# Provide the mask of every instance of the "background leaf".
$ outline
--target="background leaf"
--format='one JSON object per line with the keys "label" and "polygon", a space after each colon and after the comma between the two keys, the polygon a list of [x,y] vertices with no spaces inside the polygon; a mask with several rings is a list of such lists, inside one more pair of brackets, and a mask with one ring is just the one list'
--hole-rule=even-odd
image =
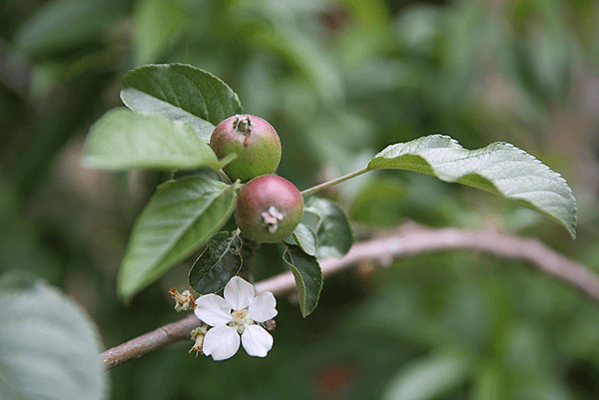
{"label": "background leaf", "polygon": [[395,377],[392,377],[383,396],[383,400],[433,400],[462,383],[468,378],[468,360],[463,356],[455,354],[435,354],[430,356],[419,359],[403,367]]}
{"label": "background leaf", "polygon": [[243,243],[239,236],[238,231],[231,235],[227,232],[219,232],[209,239],[205,250],[196,261],[192,267],[189,274],[189,283],[195,290],[201,294],[215,293],[225,287],[231,278],[237,275],[242,266],[243,261],[240,252]]}
{"label": "background leaf", "polygon": [[123,107],[119,107],[109,111],[91,127],[87,140],[83,161],[86,166],[95,168],[116,169],[148,168],[171,169],[195,169],[206,166],[216,170],[220,169],[222,165],[211,148],[198,137],[190,126],[185,121],[173,121],[161,115],[143,115],[135,113]]}
{"label": "background leaf", "polygon": [[331,61],[328,54],[320,47],[318,43],[301,32],[283,24],[277,24],[276,28],[259,30],[253,35],[253,39],[260,44],[282,54],[286,59],[303,73],[325,105],[333,105],[343,97],[343,89],[339,72]]}
{"label": "background leaf", "polygon": [[22,25],[16,35],[17,47],[28,55],[34,57],[47,55],[53,52],[63,52],[83,47],[91,41],[100,39],[105,32],[126,10],[126,5],[122,2],[114,0],[99,2],[80,0],[55,0],[44,4],[26,23]]}
{"label": "background leaf", "polygon": [[139,291],[157,279],[175,265],[200,247],[210,236],[224,225],[232,213],[235,206],[236,194],[232,185],[197,176],[188,176],[175,181],[169,181],[160,186],[148,203],[137,220],[130,238],[118,277],[118,293],[126,302]]}
{"label": "background leaf", "polygon": [[305,253],[299,246],[291,245],[286,245],[287,247],[283,256],[283,260],[289,265],[294,276],[298,292],[300,309],[303,317],[306,317],[316,308],[323,284],[323,275],[319,264],[316,258]]}
{"label": "background leaf", "polygon": [[166,64],[164,65],[147,65],[128,72],[122,79],[123,89],[121,93],[121,100],[132,110],[148,114],[160,114],[174,120],[183,120],[189,122],[203,141],[208,143],[214,126],[226,118],[243,112],[239,99],[236,93],[220,79],[205,71],[185,64]]}
{"label": "background leaf", "polygon": [[40,279],[29,277],[23,277],[19,274],[12,273],[0,279],[0,372],[0,399],[101,399],[105,397],[107,382],[100,355],[101,345],[97,329],[82,308],[67,297]]}
{"label": "background leaf", "polygon": [[568,184],[561,176],[532,156],[508,143],[497,142],[477,150],[468,150],[463,148],[452,138],[441,135],[432,135],[408,142],[391,145],[376,155],[368,164],[368,169],[403,169],[433,175],[446,182],[457,182],[494,193],[521,203],[556,219],[568,229],[574,239],[576,235],[576,201]]}
{"label": "background leaf", "polygon": [[133,17],[134,32],[133,41],[133,48],[135,59],[135,65],[141,65],[154,62],[160,54],[168,45],[174,35],[184,27],[190,16],[189,14],[178,0],[165,1],[159,0],[144,0],[137,2]]}
{"label": "background leaf", "polygon": [[348,252],[353,243],[353,239],[350,226],[344,213],[336,203],[326,199],[315,197],[310,197],[306,202],[305,211],[311,213],[316,214],[319,218],[317,225],[314,229],[318,238],[318,246],[315,256],[319,258],[333,257],[340,258]]}

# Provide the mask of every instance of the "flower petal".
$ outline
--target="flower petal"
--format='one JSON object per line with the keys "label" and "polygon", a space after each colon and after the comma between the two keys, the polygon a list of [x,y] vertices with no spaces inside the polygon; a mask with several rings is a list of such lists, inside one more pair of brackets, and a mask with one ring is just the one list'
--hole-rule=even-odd
{"label": "flower petal", "polygon": [[240,339],[236,328],[224,325],[220,325],[209,329],[205,336],[202,351],[207,356],[212,355],[212,358],[216,361],[227,359],[233,356],[238,350],[240,343]]}
{"label": "flower petal", "polygon": [[251,303],[255,294],[254,286],[240,277],[235,276],[226,284],[224,291],[224,298],[231,309],[236,310],[240,310],[248,307]]}
{"label": "flower petal", "polygon": [[231,311],[224,298],[214,294],[208,294],[199,297],[195,302],[197,306],[194,311],[197,317],[205,323],[212,326],[223,325],[232,320]]}
{"label": "flower petal", "polygon": [[263,322],[275,317],[277,315],[277,311],[275,308],[276,304],[276,300],[274,296],[271,292],[264,292],[259,295],[255,297],[249,307],[247,317],[259,322]]}
{"label": "flower petal", "polygon": [[270,349],[272,348],[273,342],[273,338],[265,329],[258,325],[250,325],[245,328],[241,338],[243,347],[250,356],[265,357]]}

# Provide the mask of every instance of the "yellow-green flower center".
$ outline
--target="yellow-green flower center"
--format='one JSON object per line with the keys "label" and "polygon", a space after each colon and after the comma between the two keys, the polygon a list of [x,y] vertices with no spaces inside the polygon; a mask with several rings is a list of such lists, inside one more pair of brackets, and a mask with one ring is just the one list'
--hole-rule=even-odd
{"label": "yellow-green flower center", "polygon": [[250,325],[254,323],[254,322],[251,318],[247,318],[248,310],[246,309],[239,310],[235,310],[231,311],[232,321],[228,324],[233,327],[237,327],[238,334],[243,334],[246,325]]}

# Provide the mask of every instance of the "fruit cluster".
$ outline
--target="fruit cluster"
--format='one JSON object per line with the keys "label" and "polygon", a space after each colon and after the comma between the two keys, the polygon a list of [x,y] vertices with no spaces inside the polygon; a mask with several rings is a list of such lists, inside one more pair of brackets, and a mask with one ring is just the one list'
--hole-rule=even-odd
{"label": "fruit cluster", "polygon": [[273,174],[278,166],[281,158],[281,146],[280,139],[275,129],[264,119],[249,115],[236,115],[222,121],[211,134],[210,146],[220,159],[234,152],[238,157],[222,169],[233,180],[249,181],[240,190],[234,215],[238,227],[245,236],[258,242],[278,242],[289,236],[297,226],[303,214],[303,198],[295,185],[282,177]]}

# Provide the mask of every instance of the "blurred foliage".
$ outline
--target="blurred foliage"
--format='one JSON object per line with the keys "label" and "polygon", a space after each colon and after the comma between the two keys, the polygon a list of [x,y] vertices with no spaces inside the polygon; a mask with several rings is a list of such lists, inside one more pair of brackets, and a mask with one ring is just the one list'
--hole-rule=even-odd
{"label": "blurred foliage", "polygon": [[[528,209],[468,188],[439,182],[431,177],[388,171],[368,174],[329,191],[354,218],[357,237],[409,220],[436,226],[487,227],[535,237],[599,272],[598,212],[599,4],[592,0],[409,1],[405,0],[107,0],[5,0],[0,3],[0,271],[27,269],[61,287],[86,307],[99,327],[108,348],[181,317],[172,310],[169,287],[186,288],[188,263],[145,290],[126,307],[116,297],[116,275],[133,222],[155,187],[169,176],[154,172],[108,173],[80,167],[81,147],[90,125],[108,109],[119,105],[120,80],[125,72],[144,63],[184,62],[218,75],[239,94],[246,112],[268,119],[279,131],[284,149],[279,173],[303,189],[327,176],[351,172],[386,145],[437,132],[451,135],[467,148],[478,148],[497,140],[512,142],[563,174],[574,191],[579,207],[578,239],[573,243],[565,230]],[[280,298],[274,348],[265,360],[251,358],[241,352],[231,360],[217,363],[187,354],[192,342],[173,345],[110,371],[113,399],[281,399],[594,399],[599,398],[599,307],[576,290],[517,263],[468,252],[448,252],[400,260],[384,270],[365,264],[326,280],[320,306],[304,321],[292,299]],[[258,278],[284,270],[277,246],[264,245],[253,261],[261,264]]]}

